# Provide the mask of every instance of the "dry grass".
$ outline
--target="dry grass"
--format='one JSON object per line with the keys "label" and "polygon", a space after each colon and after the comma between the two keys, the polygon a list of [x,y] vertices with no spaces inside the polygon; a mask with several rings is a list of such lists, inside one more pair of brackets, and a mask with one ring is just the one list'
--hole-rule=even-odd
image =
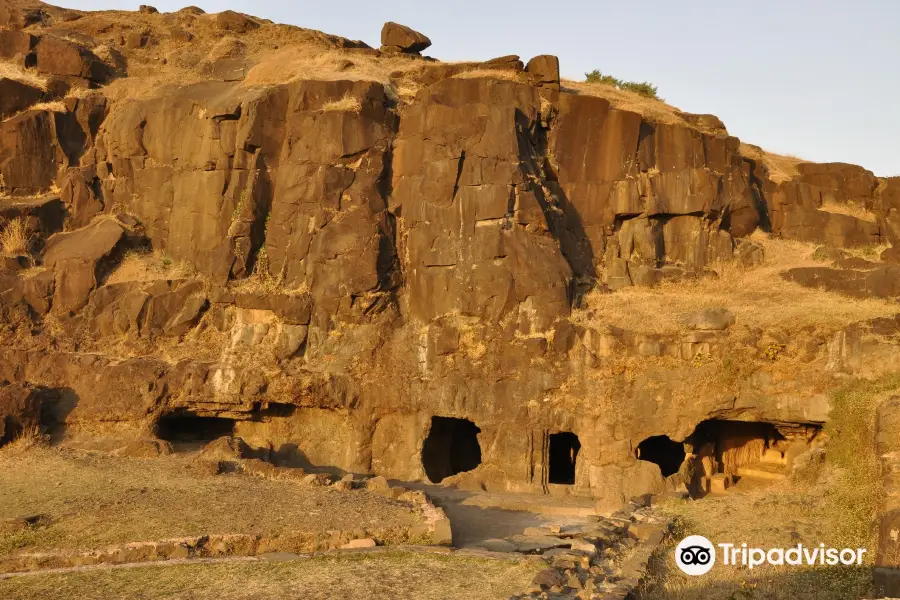
{"label": "dry grass", "polygon": [[495,79],[519,82],[524,82],[528,80],[522,73],[518,73],[512,70],[504,69],[472,69],[457,74],[452,77],[459,79],[482,78],[491,78]]}
{"label": "dry grass", "polygon": [[328,488],[302,487],[293,481],[269,480],[240,475],[212,475],[182,455],[145,459],[93,455],[80,452],[36,447],[25,453],[5,448],[0,451],[0,521],[41,513],[50,519],[49,526],[23,532],[0,532],[0,554],[51,549],[92,549],[130,541],[146,541],[205,534],[249,533],[271,534],[286,530],[314,533],[359,528],[385,529],[418,523],[418,513],[408,505],[376,496],[366,491],[341,492]]}
{"label": "dry grass", "polygon": [[329,102],[323,105],[322,110],[324,112],[336,111],[353,112],[358,114],[361,110],[362,106],[359,99],[347,93],[339,100]]}
{"label": "dry grass", "polygon": [[45,447],[49,441],[49,437],[41,433],[40,428],[35,426],[22,431],[10,442],[3,446],[5,452],[12,453],[18,453],[28,451],[37,448]]}
{"label": "dry grass", "polygon": [[534,561],[503,560],[397,551],[371,553],[346,553],[320,556],[288,562],[245,562],[222,564],[162,566],[25,577],[0,581],[0,596],[12,600],[31,600],[57,598],[77,598],[85,600],[137,599],[244,600],[279,600],[287,598],[301,598],[305,600],[362,598],[374,600],[392,600],[400,598],[414,598],[418,600],[470,599],[501,600],[524,589],[539,568]]}
{"label": "dry grass", "polygon": [[878,515],[883,499],[881,464],[872,443],[876,435],[876,411],[879,403],[900,392],[900,374],[891,374],[872,381],[858,380],[850,382],[832,394],[832,409],[826,431],[831,440],[828,446],[828,462],[836,468],[835,478],[830,487],[823,514],[830,525],[830,535],[836,545],[867,547],[874,553],[877,543],[877,534],[872,525]]}
{"label": "dry grass", "polygon": [[189,278],[196,275],[195,271],[183,261],[174,261],[158,252],[142,251],[130,251],[124,257],[117,268],[110,274],[105,283],[110,284],[134,281],[149,281],[162,279],[171,280]]}
{"label": "dry grass", "polygon": [[753,328],[795,330],[810,327],[830,332],[851,323],[876,317],[895,315],[898,311],[896,303],[889,300],[873,299],[853,299],[836,293],[807,288],[781,278],[780,273],[791,267],[822,266],[812,258],[815,245],[772,238],[761,232],[755,232],[751,238],[764,246],[766,255],[765,263],[755,268],[745,268],[736,263],[723,263],[715,266],[718,277],[663,284],[655,288],[628,287],[611,294],[593,292],[587,296],[587,309],[572,315],[576,320],[590,326],[611,325],[642,333],[673,333],[682,330],[676,315],[693,310],[715,307],[725,307],[735,314],[738,324]]}
{"label": "dry grass", "polygon": [[876,214],[855,202],[840,203],[833,201],[824,201],[820,207],[821,211],[837,214],[841,214],[853,217],[865,221],[875,223],[877,220]]}
{"label": "dry grass", "polygon": [[47,77],[38,74],[36,70],[30,69],[24,69],[10,62],[4,61],[0,61],[0,77],[16,80],[43,90],[47,90]]}
{"label": "dry grass", "polygon": [[321,80],[358,80],[379,82],[387,86],[399,75],[419,68],[422,64],[420,60],[400,55],[380,58],[360,53],[350,53],[339,50],[330,50],[324,51],[320,48],[305,46],[294,46],[271,52],[249,71],[242,85],[249,86],[280,84],[302,79]]}
{"label": "dry grass", "polygon": [[67,110],[65,104],[61,101],[52,101],[48,102],[42,102],[31,106],[28,110],[43,110],[55,112],[66,112]]}
{"label": "dry grass", "polygon": [[27,254],[32,235],[28,227],[27,220],[22,217],[16,217],[7,222],[0,233],[0,250],[4,256],[18,256]]}
{"label": "dry grass", "polygon": [[633,92],[622,90],[608,84],[579,82],[571,80],[562,80],[562,86],[568,91],[573,91],[580,94],[600,97],[609,101],[612,107],[638,113],[650,121],[661,123],[675,124],[695,128],[681,117],[679,109],[660,100],[645,97]]}
{"label": "dry grass", "polygon": [[767,166],[769,173],[769,178],[776,183],[781,183],[792,179],[799,174],[797,167],[799,163],[808,162],[803,159],[789,155],[782,155],[769,152],[751,144],[741,143],[739,151],[743,155]]}
{"label": "dry grass", "polygon": [[[747,544],[752,547],[771,548],[789,548],[801,543],[808,547],[832,543],[828,535],[828,524],[823,523],[823,512],[826,508],[828,491],[823,487],[805,489],[782,484],[769,488],[744,491],[740,485],[727,495],[665,505],[663,509],[679,519],[680,526],[671,544],[650,563],[653,575],[642,587],[637,600],[845,600],[864,597],[871,592],[871,566],[851,567],[775,567],[766,565],[752,569],[721,565],[721,555],[712,571],[701,577],[691,577],[681,572],[674,563],[674,545],[686,535],[703,535],[715,544],[722,543]],[[870,549],[867,558],[872,558]]]}

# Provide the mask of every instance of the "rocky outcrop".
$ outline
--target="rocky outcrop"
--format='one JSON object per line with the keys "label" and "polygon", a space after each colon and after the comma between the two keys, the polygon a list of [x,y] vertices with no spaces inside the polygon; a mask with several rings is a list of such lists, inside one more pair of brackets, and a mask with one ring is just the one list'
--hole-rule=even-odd
{"label": "rocky outcrop", "polygon": [[244,33],[260,28],[260,23],[244,14],[229,10],[214,14],[214,22],[217,28],[223,31],[233,33]]}
{"label": "rocky outcrop", "polygon": [[884,239],[891,244],[892,249],[885,252],[884,259],[900,263],[900,177],[893,177],[882,180],[876,194],[876,212],[881,216],[881,227]]}
{"label": "rocky outcrop", "polygon": [[[879,245],[888,233],[883,223],[883,206],[878,203],[879,191],[885,188],[872,173],[858,166],[841,163],[799,163],[796,167],[799,173],[791,179],[777,184],[769,179],[767,167],[745,158],[756,203],[764,208],[766,222],[762,225],[785,238],[824,244],[837,248]],[[825,205],[855,207],[856,211],[871,210],[873,218],[869,220],[848,214],[823,210]]]}
{"label": "rocky outcrop", "polygon": [[40,72],[56,75],[83,79],[93,84],[101,84],[106,82],[112,77],[113,71],[111,67],[100,59],[90,50],[71,41],[50,35],[45,35],[40,37],[34,49],[34,59],[36,68]]}
{"label": "rocky outcrop", "polygon": [[41,89],[12,79],[4,78],[0,78],[0,120],[3,120],[20,112],[35,104],[43,97],[44,93]]}
{"label": "rocky outcrop", "polygon": [[877,298],[895,298],[900,297],[900,266],[892,265],[888,265],[866,270],[861,270],[842,268],[838,269],[826,267],[803,267],[790,269],[782,275],[786,280],[796,282],[803,286],[838,292],[851,296],[862,298],[872,297]]}
{"label": "rocky outcrop", "polygon": [[516,84],[503,84],[487,79],[441,81],[422,93],[421,100],[402,121],[396,144],[390,209],[407,228],[404,271],[407,275],[412,317],[426,321],[448,314],[475,316],[495,323],[510,315],[524,333],[546,330],[554,320],[567,314],[569,303],[567,293],[571,272],[552,233],[545,213],[553,200],[545,196],[538,133],[539,96],[533,88]]}
{"label": "rocky outcrop", "polygon": [[408,27],[394,22],[386,22],[383,27],[381,33],[381,46],[383,52],[392,52],[419,53],[432,45],[431,41],[427,36]]}
{"label": "rocky outcrop", "polygon": [[557,57],[552,55],[540,55],[531,59],[525,67],[525,71],[529,73],[533,78],[536,84],[541,87],[547,87],[558,90],[560,84],[559,61]]}
{"label": "rocky outcrop", "polygon": [[601,262],[606,264],[610,287],[619,287],[624,283],[655,281],[667,275],[662,269],[667,263],[680,263],[690,270],[702,269],[713,261],[731,257],[737,244],[727,227],[731,223],[735,234],[746,235],[754,229],[760,220],[744,175],[736,138],[704,134],[686,127],[649,123],[634,113],[613,109],[605,99],[560,93],[558,113],[548,139],[552,168],[563,200],[566,237],[570,238],[566,253],[580,275],[591,275]]}

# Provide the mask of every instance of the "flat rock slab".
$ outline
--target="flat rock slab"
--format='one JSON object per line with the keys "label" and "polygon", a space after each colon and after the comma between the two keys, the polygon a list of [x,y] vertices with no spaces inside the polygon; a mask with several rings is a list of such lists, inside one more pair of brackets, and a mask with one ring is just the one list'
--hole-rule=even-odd
{"label": "flat rock slab", "polygon": [[573,540],[560,538],[553,536],[537,536],[515,535],[507,539],[515,544],[518,552],[541,552],[555,548],[566,548],[571,546]]}
{"label": "flat rock slab", "polygon": [[518,551],[518,547],[517,544],[505,539],[492,538],[484,541],[478,544],[479,547],[492,552],[500,552],[509,553]]}
{"label": "flat rock slab", "polygon": [[44,264],[49,267],[55,266],[58,262],[75,259],[87,262],[94,262],[107,255],[119,241],[124,233],[124,229],[117,221],[107,218],[100,218],[84,228],[75,231],[55,234],[48,240],[44,253]]}

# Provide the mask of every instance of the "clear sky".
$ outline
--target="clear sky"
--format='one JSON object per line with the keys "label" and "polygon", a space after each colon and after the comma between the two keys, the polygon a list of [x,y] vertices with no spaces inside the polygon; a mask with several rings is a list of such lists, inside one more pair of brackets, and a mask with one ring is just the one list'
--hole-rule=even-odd
{"label": "clear sky", "polygon": [[485,0],[83,0],[49,0],[53,3],[80,9],[136,9],[141,2],[154,5],[161,11],[173,11],[193,2],[210,13],[228,9],[357,39],[378,47],[382,22],[390,20],[406,24],[428,35],[434,44],[425,53],[443,60],[481,60],[514,53],[525,59],[547,52],[559,56],[563,77],[579,79],[595,68],[624,79],[651,81],[665,100],[685,111],[716,114],[724,121],[730,133],[769,150],[819,162],[840,161],[863,165],[882,177],[900,174],[900,0],[756,0],[752,2],[720,0],[657,0],[627,1],[523,0],[504,2]]}

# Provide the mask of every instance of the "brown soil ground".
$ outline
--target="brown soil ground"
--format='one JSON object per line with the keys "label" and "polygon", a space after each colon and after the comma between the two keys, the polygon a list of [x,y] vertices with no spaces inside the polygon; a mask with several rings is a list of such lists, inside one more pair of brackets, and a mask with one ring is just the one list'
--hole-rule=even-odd
{"label": "brown soil ground", "polygon": [[0,528],[0,555],[54,549],[93,549],[133,541],[151,541],[205,534],[274,534],[285,530],[315,533],[337,530],[405,528],[420,521],[418,513],[407,503],[389,500],[362,490],[343,492],[328,488],[302,487],[296,482],[269,480],[238,474],[215,475],[190,458],[174,456],[146,459],[103,456],[58,449],[35,448],[24,452],[0,451],[0,522],[38,514],[44,515],[50,524],[31,528]]}
{"label": "brown soil ground", "polygon": [[392,600],[402,598],[429,600],[505,599],[525,588],[540,566],[534,561],[484,559],[464,556],[388,551],[389,552],[336,554],[278,563],[262,561],[169,566],[165,565],[123,569],[85,571],[58,575],[36,575],[0,580],[0,597],[10,600],[40,600],[77,598],[83,600],[144,599],[165,600],[228,600],[343,599]]}

